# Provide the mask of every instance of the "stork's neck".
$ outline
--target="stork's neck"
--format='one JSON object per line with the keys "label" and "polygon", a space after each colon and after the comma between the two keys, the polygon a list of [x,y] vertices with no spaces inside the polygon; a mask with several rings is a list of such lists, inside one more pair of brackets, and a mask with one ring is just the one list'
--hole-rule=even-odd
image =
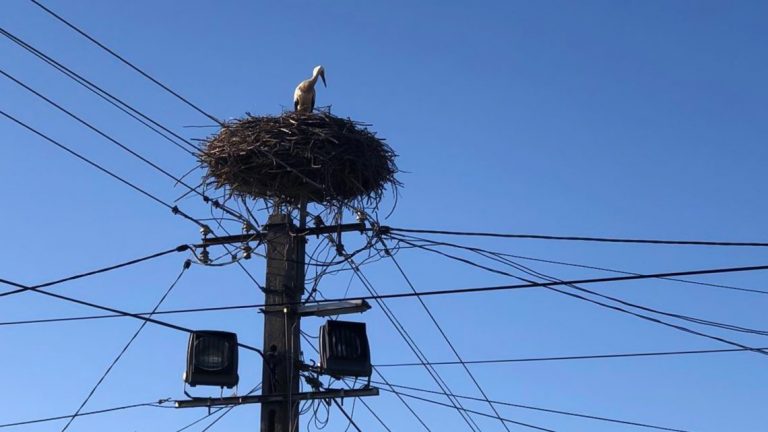
{"label": "stork's neck", "polygon": [[312,76],[310,80],[311,84],[314,86],[316,83],[319,77],[319,71],[315,71]]}

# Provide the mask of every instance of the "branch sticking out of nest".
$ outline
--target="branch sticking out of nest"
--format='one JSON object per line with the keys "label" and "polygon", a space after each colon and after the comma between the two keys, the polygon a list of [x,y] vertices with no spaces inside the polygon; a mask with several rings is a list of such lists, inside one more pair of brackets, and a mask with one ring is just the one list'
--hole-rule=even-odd
{"label": "branch sticking out of nest", "polygon": [[304,200],[325,205],[343,205],[355,202],[370,207],[377,207],[388,185],[395,191],[400,184],[395,177],[397,170],[394,151],[363,124],[326,113],[300,113],[290,112],[279,116],[250,116],[230,122],[215,135],[208,138],[199,156],[200,160],[207,168],[205,185],[216,189],[227,187],[231,195],[295,205]]}

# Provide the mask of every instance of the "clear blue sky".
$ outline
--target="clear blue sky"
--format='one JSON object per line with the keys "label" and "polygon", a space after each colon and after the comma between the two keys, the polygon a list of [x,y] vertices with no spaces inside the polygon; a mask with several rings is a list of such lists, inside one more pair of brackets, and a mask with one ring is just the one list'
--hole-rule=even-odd
{"label": "clear blue sky", "polygon": [[[384,222],[393,226],[573,235],[767,241],[768,84],[768,3],[756,1],[604,1],[374,2],[136,1],[120,2],[48,0],[44,3],[217,117],[228,119],[248,113],[274,114],[291,105],[292,90],[318,63],[326,66],[328,87],[318,89],[318,105],[333,105],[333,113],[368,122],[397,151],[404,185],[395,213]],[[0,195],[3,203],[0,278],[37,284],[198,240],[197,227],[6,120],[0,118]],[[491,399],[700,431],[765,431],[768,359],[754,352],[692,356],[479,365],[470,367]],[[544,290],[432,297],[425,300],[463,357],[472,360],[729,347]],[[108,320],[0,327],[1,423],[71,414],[139,324],[133,319]],[[0,25],[189,138],[202,138],[211,130],[184,128],[211,122],[119,63],[26,0],[3,1]],[[655,272],[768,263],[766,250],[662,246],[629,246],[513,240],[457,239],[452,240],[514,254],[643,272]],[[0,67],[69,108],[178,176],[195,167],[195,160],[104,103],[4,38],[0,43]],[[88,404],[87,411],[169,397],[181,398],[186,334],[148,325]],[[0,107],[170,202],[185,190],[0,76]],[[654,308],[766,330],[767,296],[663,281],[594,285],[597,291]],[[147,311],[175,278],[187,256],[177,254],[131,268],[55,287],[52,291],[131,311]],[[207,268],[193,265],[166,301],[165,308],[261,303],[262,295],[237,267]],[[423,251],[404,250],[397,256],[419,290],[495,285],[512,281]],[[204,410],[139,409],[75,419],[71,431],[173,431],[204,414]],[[235,331],[245,343],[261,346],[262,316],[252,310],[164,317],[178,325]],[[0,298],[0,321],[86,315],[95,311],[31,293]],[[448,348],[413,298],[389,303],[431,361],[454,360]],[[375,363],[410,362],[415,359],[377,308],[357,318],[367,321]],[[500,407],[502,416],[560,431],[631,431],[633,427]],[[417,422],[392,394],[366,399],[393,431],[421,430]],[[414,401],[412,405],[435,432],[468,430],[454,410]],[[402,292],[409,289],[390,261],[384,260],[364,269],[380,292]],[[256,430],[258,406],[239,407],[210,430]],[[381,369],[392,383],[436,388],[421,368]],[[767,290],[765,272],[702,278],[698,280]],[[455,393],[476,396],[477,391],[459,366],[438,368]],[[260,380],[260,358],[241,351],[241,394]],[[561,278],[596,277],[605,273],[529,262],[534,268]],[[690,327],[754,346],[768,346],[763,337],[686,324]],[[328,297],[343,295],[350,275],[325,280],[320,289]],[[360,405],[354,418],[365,431],[384,430]],[[185,199],[179,206],[202,219],[209,213],[199,200]],[[328,431],[343,431],[348,424],[337,410],[332,410]],[[475,416],[483,431],[502,431],[499,421]],[[29,432],[59,430],[63,422],[16,428]],[[264,263],[256,258],[245,265],[263,279]],[[305,320],[304,330],[315,334],[320,321]],[[350,295],[363,295],[362,285],[353,280]],[[487,405],[469,401],[466,407],[487,412]]]}

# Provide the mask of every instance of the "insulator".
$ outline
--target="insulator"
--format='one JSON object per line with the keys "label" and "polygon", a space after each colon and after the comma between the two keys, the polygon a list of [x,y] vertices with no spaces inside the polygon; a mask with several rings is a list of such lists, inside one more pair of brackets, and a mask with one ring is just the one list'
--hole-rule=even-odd
{"label": "insulator", "polygon": [[247,259],[245,260],[251,259],[252,255],[252,248],[247,244],[246,244],[242,247],[243,253],[243,259]]}
{"label": "insulator", "polygon": [[208,251],[205,247],[199,254],[199,262],[206,265],[210,263],[210,256]]}
{"label": "insulator", "polygon": [[204,237],[204,238],[211,234],[211,229],[206,225],[202,225],[200,229],[201,236]]}

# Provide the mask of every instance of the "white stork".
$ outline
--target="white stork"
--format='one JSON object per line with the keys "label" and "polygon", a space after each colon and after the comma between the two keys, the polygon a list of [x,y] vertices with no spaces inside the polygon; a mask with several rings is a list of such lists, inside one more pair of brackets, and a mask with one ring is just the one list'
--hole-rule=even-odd
{"label": "white stork", "polygon": [[296,88],[294,94],[294,106],[296,112],[303,112],[310,113],[313,111],[315,104],[315,87],[318,77],[322,78],[323,85],[327,87],[325,79],[323,66],[316,66],[313,71],[312,78],[302,81]]}

